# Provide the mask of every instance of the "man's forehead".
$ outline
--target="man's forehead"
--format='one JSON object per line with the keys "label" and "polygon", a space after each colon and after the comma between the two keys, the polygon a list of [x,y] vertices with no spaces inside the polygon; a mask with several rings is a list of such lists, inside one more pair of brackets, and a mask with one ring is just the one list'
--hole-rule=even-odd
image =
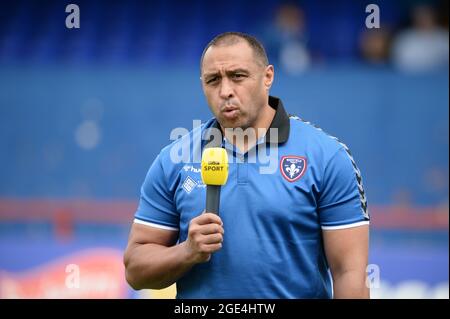
{"label": "man's forehead", "polygon": [[248,63],[218,63],[216,64],[211,65],[207,66],[204,66],[203,71],[204,75],[220,73],[221,72],[229,72],[243,70],[248,72],[251,68]]}
{"label": "man's forehead", "polygon": [[252,49],[247,43],[243,42],[239,42],[231,45],[223,45],[213,46],[209,47],[205,53],[203,61],[203,68],[207,69],[211,67],[215,68],[222,65],[239,65],[241,66],[250,64],[255,63],[255,58],[254,53]]}

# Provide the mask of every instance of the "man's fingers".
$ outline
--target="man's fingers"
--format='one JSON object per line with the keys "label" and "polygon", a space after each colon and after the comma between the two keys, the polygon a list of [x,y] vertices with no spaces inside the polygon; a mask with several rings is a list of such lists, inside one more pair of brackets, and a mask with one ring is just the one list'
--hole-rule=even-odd
{"label": "man's fingers", "polygon": [[223,238],[222,234],[212,234],[210,235],[204,236],[203,240],[202,238],[202,243],[207,245],[212,244],[222,243],[223,239]]}
{"label": "man's fingers", "polygon": [[212,244],[204,245],[203,247],[203,251],[206,253],[213,253],[221,249],[222,248],[222,244],[220,243],[216,243],[218,244]]}
{"label": "man's fingers", "polygon": [[199,228],[199,232],[204,235],[214,234],[219,233],[223,235],[224,234],[224,230],[222,226],[218,224],[214,223],[211,224],[203,225],[202,224]]}
{"label": "man's fingers", "polygon": [[223,224],[221,219],[218,215],[211,213],[205,212],[200,215],[196,217],[196,220],[197,224],[202,225],[213,223],[221,225]]}

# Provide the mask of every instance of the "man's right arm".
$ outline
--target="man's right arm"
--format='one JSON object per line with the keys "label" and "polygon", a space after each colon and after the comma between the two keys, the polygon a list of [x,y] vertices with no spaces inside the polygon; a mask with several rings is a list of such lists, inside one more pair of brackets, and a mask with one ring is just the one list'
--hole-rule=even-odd
{"label": "man's right arm", "polygon": [[124,256],[124,262],[126,270],[126,278],[129,284],[135,289],[161,289],[169,286],[175,282],[194,266],[195,264],[208,261],[212,253],[220,249],[223,241],[223,231],[222,222],[219,216],[209,213],[204,213],[191,220],[189,227],[188,236],[187,240],[181,243],[176,244],[178,237],[178,231],[167,230],[135,223],[133,224],[130,232],[129,241]]}

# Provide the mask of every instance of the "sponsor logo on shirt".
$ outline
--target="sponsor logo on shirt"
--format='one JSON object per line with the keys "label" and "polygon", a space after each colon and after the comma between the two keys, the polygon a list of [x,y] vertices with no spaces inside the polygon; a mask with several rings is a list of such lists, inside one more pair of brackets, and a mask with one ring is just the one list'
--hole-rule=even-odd
{"label": "sponsor logo on shirt", "polygon": [[190,194],[194,188],[199,184],[189,176],[187,176],[182,185],[183,189],[187,192],[186,193]]}
{"label": "sponsor logo on shirt", "polygon": [[201,168],[195,168],[194,166],[190,165],[184,165],[183,168],[184,171],[186,172],[201,173]]}

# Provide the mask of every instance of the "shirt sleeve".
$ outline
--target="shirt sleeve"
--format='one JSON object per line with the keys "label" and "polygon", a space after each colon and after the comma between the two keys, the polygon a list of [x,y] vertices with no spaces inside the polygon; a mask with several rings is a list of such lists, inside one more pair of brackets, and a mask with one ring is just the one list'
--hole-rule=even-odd
{"label": "shirt sleeve", "polygon": [[174,203],[174,190],[171,190],[161,162],[161,154],[157,157],[151,166],[142,185],[139,204],[136,212],[134,222],[158,228],[172,230],[179,230],[179,215],[176,210]]}
{"label": "shirt sleeve", "polygon": [[322,229],[329,230],[347,228],[368,224],[370,219],[368,212],[366,196],[363,187],[361,174],[354,160],[347,147],[343,146],[337,151],[329,161],[325,169],[319,201],[319,209],[318,207],[319,218]]}

